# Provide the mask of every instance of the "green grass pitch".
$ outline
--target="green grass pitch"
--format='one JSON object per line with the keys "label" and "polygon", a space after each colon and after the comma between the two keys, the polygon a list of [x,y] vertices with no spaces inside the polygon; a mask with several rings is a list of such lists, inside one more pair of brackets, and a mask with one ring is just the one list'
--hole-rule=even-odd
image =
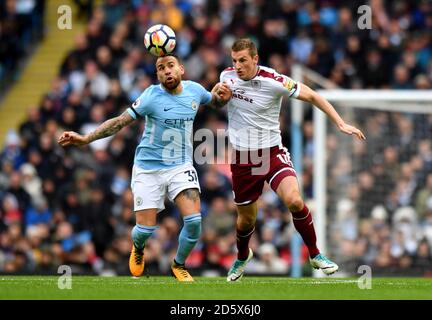
{"label": "green grass pitch", "polygon": [[195,283],[180,283],[170,277],[142,277],[137,279],[130,277],[112,277],[72,276],[72,289],[58,289],[59,276],[9,276],[1,275],[0,280],[0,300],[28,299],[59,300],[74,300],[111,299],[120,300],[124,299],[133,300],[139,299],[146,300],[196,300],[288,300],[295,299],[310,300],[335,299],[339,300],[352,299],[390,299],[432,299],[432,278],[372,278],[372,289],[359,289],[356,278],[305,278],[297,279],[286,277],[244,277],[240,283],[227,283],[224,277],[212,278],[195,277]]}

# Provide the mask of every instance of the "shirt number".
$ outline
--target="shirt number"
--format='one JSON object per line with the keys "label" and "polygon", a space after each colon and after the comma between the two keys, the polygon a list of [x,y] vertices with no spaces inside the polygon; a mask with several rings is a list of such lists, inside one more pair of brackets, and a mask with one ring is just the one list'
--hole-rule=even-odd
{"label": "shirt number", "polygon": [[191,182],[196,182],[198,180],[197,177],[196,172],[193,170],[190,170],[183,172],[188,175],[188,181]]}

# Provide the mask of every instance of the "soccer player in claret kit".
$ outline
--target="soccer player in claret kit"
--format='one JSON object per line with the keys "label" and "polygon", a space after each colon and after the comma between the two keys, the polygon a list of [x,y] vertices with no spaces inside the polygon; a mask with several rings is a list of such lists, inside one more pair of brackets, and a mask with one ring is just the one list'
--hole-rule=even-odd
{"label": "soccer player in claret kit", "polygon": [[[307,86],[293,80],[287,76],[279,74],[273,69],[258,65],[258,57],[256,45],[250,39],[239,39],[232,44],[231,53],[233,66],[224,70],[220,76],[220,82],[228,85],[232,92],[232,97],[228,104],[229,139],[234,149],[231,166],[234,200],[237,206],[237,241],[238,257],[229,270],[227,281],[238,281],[243,276],[246,264],[252,259],[253,253],[248,245],[255,228],[257,212],[257,200],[261,194],[265,181],[274,190],[291,212],[295,227],[302,237],[308,249],[312,267],[322,270],[325,274],[330,275],[338,270],[338,265],[321,253],[316,244],[316,236],[311,213],[303,200],[300,192],[296,175],[287,149],[282,146],[279,124],[279,117],[282,97],[286,96],[306,101],[320,108],[338,127],[341,132],[353,135],[364,141],[365,136],[359,129],[346,123],[329,102]],[[262,159],[261,163],[256,164],[258,159]]]}
{"label": "soccer player in claret kit", "polygon": [[[90,134],[83,136],[75,132],[64,132],[59,139],[59,144],[63,146],[72,145],[84,145],[96,140],[112,135],[139,118],[145,118],[146,122],[143,137],[136,150],[132,175],[131,185],[134,198],[134,209],[136,217],[136,224],[131,233],[133,243],[129,263],[130,273],[136,277],[142,276],[144,269],[144,249],[146,240],[150,237],[157,227],[157,213],[164,209],[165,196],[175,203],[183,218],[184,224],[179,236],[179,244],[176,255],[171,267],[172,274],[179,281],[194,281],[185,267],[185,261],[200,237],[201,232],[200,189],[196,171],[192,164],[192,127],[198,108],[202,104],[221,106],[229,99],[230,93],[229,89],[217,84],[210,93],[199,84],[192,81],[182,81],[184,69],[177,56],[169,54],[157,59],[156,64],[157,76],[160,84],[149,86],[133,104],[121,115],[106,121]],[[223,100],[224,93],[227,98]],[[216,94],[216,89],[220,94]]]}

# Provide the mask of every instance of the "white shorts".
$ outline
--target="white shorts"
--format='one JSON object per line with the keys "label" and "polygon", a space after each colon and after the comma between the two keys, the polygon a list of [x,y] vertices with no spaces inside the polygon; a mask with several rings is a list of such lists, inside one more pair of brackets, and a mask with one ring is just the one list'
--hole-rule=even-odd
{"label": "white shorts", "polygon": [[160,212],[165,208],[164,204],[166,195],[172,202],[180,192],[186,189],[193,188],[197,188],[201,192],[196,170],[191,164],[187,164],[171,169],[154,171],[150,172],[143,169],[135,165],[133,166],[132,173],[131,186],[134,198],[134,211],[155,208]]}

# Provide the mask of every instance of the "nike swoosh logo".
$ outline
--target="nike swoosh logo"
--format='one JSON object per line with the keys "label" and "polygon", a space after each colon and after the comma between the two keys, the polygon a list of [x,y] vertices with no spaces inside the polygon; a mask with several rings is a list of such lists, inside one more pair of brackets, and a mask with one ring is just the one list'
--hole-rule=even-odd
{"label": "nike swoosh logo", "polygon": [[233,277],[231,281],[235,281],[239,279],[242,275],[242,274],[234,278]]}
{"label": "nike swoosh logo", "polygon": [[174,108],[174,107],[170,108],[164,108],[164,111],[168,111]]}

